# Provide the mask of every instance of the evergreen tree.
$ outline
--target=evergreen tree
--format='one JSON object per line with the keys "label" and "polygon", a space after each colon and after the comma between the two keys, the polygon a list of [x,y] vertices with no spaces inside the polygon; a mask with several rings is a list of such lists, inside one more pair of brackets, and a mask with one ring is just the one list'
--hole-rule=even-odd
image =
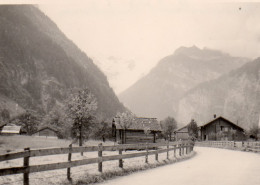
{"label": "evergreen tree", "polygon": [[195,140],[198,138],[198,127],[196,121],[195,122],[193,118],[190,123],[188,125],[188,131],[190,139],[194,141]]}

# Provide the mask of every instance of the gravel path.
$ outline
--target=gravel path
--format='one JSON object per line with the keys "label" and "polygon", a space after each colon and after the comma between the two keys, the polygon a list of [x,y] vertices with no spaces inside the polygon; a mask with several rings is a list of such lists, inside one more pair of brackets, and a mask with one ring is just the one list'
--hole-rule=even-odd
{"label": "gravel path", "polygon": [[260,185],[260,154],[253,153],[211,148],[196,147],[195,150],[197,153],[194,157],[188,160],[170,165],[168,165],[154,169],[149,170],[133,174],[128,176],[122,177],[108,181],[101,184],[112,185],[164,185],[168,184],[177,185]]}

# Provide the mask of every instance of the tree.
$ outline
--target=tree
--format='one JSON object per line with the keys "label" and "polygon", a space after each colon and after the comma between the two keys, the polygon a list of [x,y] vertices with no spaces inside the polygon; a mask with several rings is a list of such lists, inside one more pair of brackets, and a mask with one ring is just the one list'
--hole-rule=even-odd
{"label": "tree", "polygon": [[177,124],[176,120],[172,117],[168,117],[166,118],[162,121],[161,122],[161,126],[163,130],[163,131],[164,136],[167,140],[169,136],[170,142],[172,139],[172,135],[174,131],[177,127]]}
{"label": "tree", "polygon": [[87,89],[82,89],[84,90],[80,90],[76,93],[71,95],[68,99],[66,105],[66,112],[68,117],[72,122],[72,130],[71,128],[72,133],[72,137],[80,139],[79,140],[79,146],[82,146],[82,140],[88,138],[88,137],[90,133],[90,127],[93,125],[95,117],[95,112],[97,108],[97,103],[96,99],[92,93]]}
{"label": "tree", "polygon": [[68,120],[65,118],[67,118],[65,112],[64,107],[56,105],[44,118],[42,123],[42,127],[45,126],[49,126],[52,128],[56,129],[59,132],[57,133],[59,138],[69,138],[71,134],[71,127]]}
{"label": "tree", "polygon": [[19,115],[13,119],[12,123],[14,123],[20,126],[21,126],[21,132],[30,135],[37,131],[39,123],[40,123],[41,117],[40,115],[39,115],[35,112],[31,110],[25,110],[27,111]]}
{"label": "tree", "polygon": [[258,140],[259,138],[258,137],[260,133],[260,127],[259,129],[258,125],[254,125],[247,131],[246,135],[250,138],[254,138],[252,139]]}
{"label": "tree", "polygon": [[1,112],[1,115],[3,122],[9,122],[10,118],[10,113],[7,109],[3,109]]}
{"label": "tree", "polygon": [[135,121],[135,115],[133,113],[129,112],[125,112],[121,113],[117,113],[117,116],[115,116],[119,118],[119,122],[118,123],[123,130],[122,144],[126,143],[126,130],[131,127],[131,126]]}
{"label": "tree", "polygon": [[93,134],[94,132],[93,137],[96,139],[102,139],[104,143],[106,140],[107,139],[113,138],[112,137],[112,127],[109,126],[108,122],[107,122],[103,120],[100,123],[99,122],[95,128],[94,127]]}
{"label": "tree", "polygon": [[189,122],[187,129],[188,127],[188,131],[190,139],[194,140],[193,141],[197,139],[198,137],[198,128],[197,124],[194,120],[193,118],[190,123]]}

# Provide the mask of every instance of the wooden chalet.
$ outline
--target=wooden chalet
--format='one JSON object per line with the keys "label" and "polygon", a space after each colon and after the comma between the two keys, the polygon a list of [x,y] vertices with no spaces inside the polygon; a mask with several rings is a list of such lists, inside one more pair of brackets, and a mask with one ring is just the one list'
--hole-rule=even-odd
{"label": "wooden chalet", "polygon": [[113,120],[112,125],[112,130],[113,136],[116,142],[123,144],[145,143],[156,143],[156,140],[158,136],[158,133],[161,133],[161,128],[156,118],[140,118],[136,117],[131,125],[127,128],[123,128],[120,124],[120,118],[116,116]]}
{"label": "wooden chalet", "polygon": [[12,125],[7,125],[3,126],[2,131],[1,129],[1,134],[4,135],[19,135],[21,132],[21,126],[16,126],[18,125],[10,124]]}
{"label": "wooden chalet", "polygon": [[58,131],[56,129],[49,127],[44,127],[40,129],[31,135],[34,136],[38,137],[51,138],[58,139]]}
{"label": "wooden chalet", "polygon": [[209,140],[219,141],[223,140],[232,141],[242,141],[246,139],[245,132],[245,130],[241,127],[237,125],[223,117],[220,116],[216,118],[215,114],[214,117],[214,119],[199,127],[199,134],[198,132],[199,137],[202,141]]}
{"label": "wooden chalet", "polygon": [[188,125],[185,126],[180,128],[174,131],[174,136],[176,141],[181,140],[187,140],[189,139],[188,126]]}

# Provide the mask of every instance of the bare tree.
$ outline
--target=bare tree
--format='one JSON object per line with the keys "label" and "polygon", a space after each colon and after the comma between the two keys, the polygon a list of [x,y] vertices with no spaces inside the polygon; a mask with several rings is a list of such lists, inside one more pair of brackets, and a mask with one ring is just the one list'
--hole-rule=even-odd
{"label": "bare tree", "polygon": [[169,138],[170,142],[172,139],[172,135],[174,131],[177,127],[177,123],[175,119],[172,117],[168,117],[166,118],[162,121],[161,122],[161,126],[163,130],[164,137],[167,139]]}
{"label": "bare tree", "polygon": [[89,128],[95,116],[95,112],[97,108],[97,103],[96,99],[92,93],[87,89],[82,89],[84,90],[80,90],[76,93],[71,95],[68,100],[66,106],[66,108],[67,116],[71,119],[73,123],[72,130],[72,136],[73,136],[79,139],[79,146],[82,146],[82,139],[87,137],[87,131],[89,131]]}

